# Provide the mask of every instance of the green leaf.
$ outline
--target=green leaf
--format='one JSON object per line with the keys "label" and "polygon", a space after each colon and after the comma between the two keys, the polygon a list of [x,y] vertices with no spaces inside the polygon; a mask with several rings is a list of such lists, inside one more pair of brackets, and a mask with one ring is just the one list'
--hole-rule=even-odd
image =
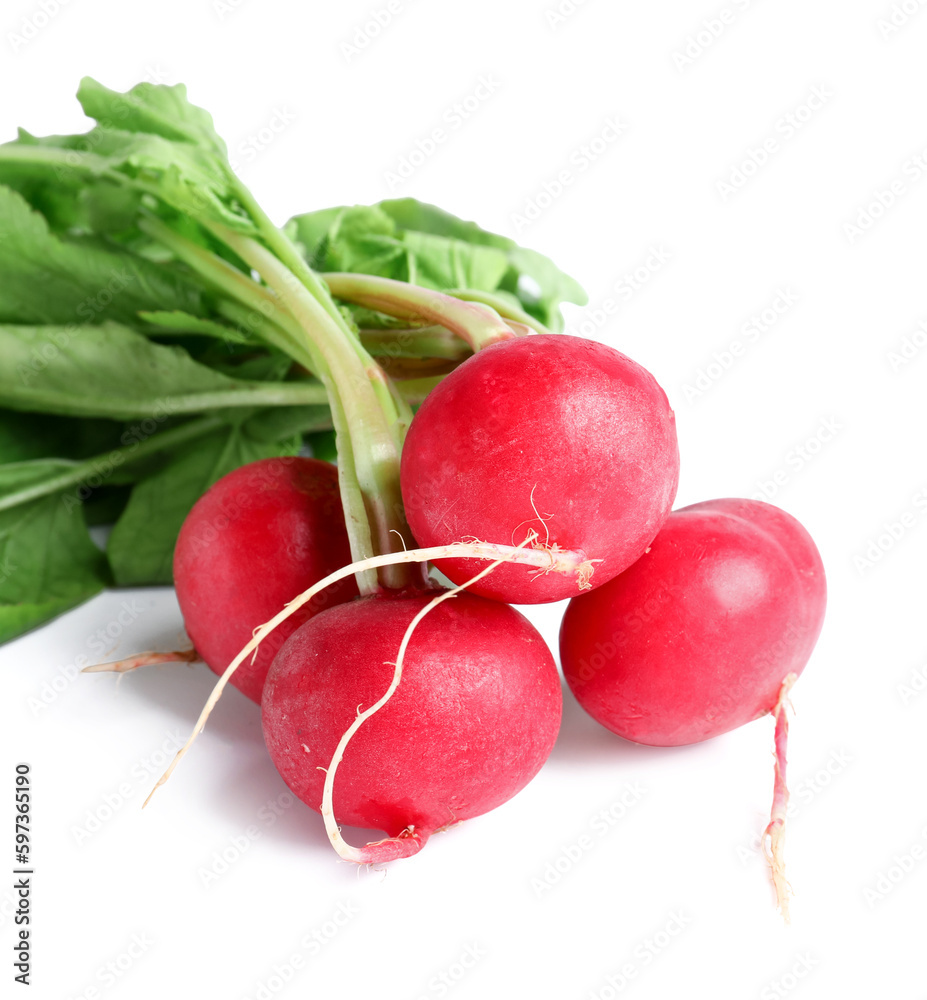
{"label": "green leaf", "polygon": [[174,143],[159,136],[137,136],[120,153],[109,156],[109,169],[124,174],[131,183],[157,195],[179,212],[195,219],[212,219],[247,235],[255,235],[258,231],[251,218],[237,200],[231,168],[214,153],[181,143]]}
{"label": "green leaf", "polygon": [[88,526],[110,526],[120,517],[128,501],[131,491],[129,485],[115,487],[111,486],[105,486],[95,490],[87,500],[83,501],[84,517]]}
{"label": "green leaf", "polygon": [[510,267],[505,254],[497,249],[479,245],[471,245],[459,240],[407,230],[402,237],[402,242],[407,248],[410,272],[406,280],[439,290],[447,290],[453,288],[465,288],[483,291],[494,291]]}
{"label": "green leaf", "polygon": [[432,234],[456,239],[469,244],[490,246],[506,250],[514,249],[518,244],[509,238],[484,230],[474,222],[463,220],[433,205],[412,198],[390,199],[379,202],[376,207],[394,220],[400,229]]}
{"label": "green leaf", "polygon": [[37,415],[26,417],[22,414],[0,409],[0,464],[19,462],[61,454],[66,439],[59,421],[52,417]]}
{"label": "green leaf", "polygon": [[[132,225],[140,207],[142,192],[126,186],[121,179],[105,176],[108,160],[86,150],[95,136],[94,130],[81,136],[54,136],[38,139],[21,129],[16,141],[0,145],[0,181],[20,193],[30,205],[44,215],[51,229],[59,232],[74,231],[103,234],[120,232]],[[111,136],[99,136],[99,142],[111,143]]]}
{"label": "green leaf", "polygon": [[139,212],[142,196],[140,192],[121,186],[109,181],[103,181],[97,184],[85,187],[81,192],[80,203],[85,213],[85,225],[87,230],[99,234],[120,233],[132,226]]}
{"label": "green leaf", "polygon": [[247,421],[245,429],[250,438],[259,442],[271,443],[283,440],[289,441],[295,436],[299,438],[308,433],[326,430],[332,427],[331,410],[326,406],[293,406],[263,410]]}
{"label": "green leaf", "polygon": [[[236,199],[234,176],[223,153],[204,147],[174,141],[161,135],[94,129],[80,137],[80,149],[94,150],[89,156],[73,153],[59,158],[53,165],[56,177],[76,172],[83,176],[89,171],[111,183],[122,184],[131,192],[156,194],[180,212],[194,218],[212,218],[239,231],[251,234],[257,231],[250,217]],[[50,147],[46,146],[46,156],[51,157]]]}
{"label": "green leaf", "polygon": [[85,114],[110,128],[158,135],[167,139],[203,146],[224,157],[226,153],[226,146],[215,130],[211,114],[188,102],[186,88],[182,83],[172,86],[140,83],[124,94],[109,89],[90,77],[84,77],[80,83],[77,96]]}
{"label": "green leaf", "polygon": [[258,343],[255,339],[249,337],[236,328],[214,320],[197,317],[178,310],[172,311],[144,311],[139,314],[140,318],[159,328],[159,335],[180,334],[190,334],[208,336],[235,344]]}
{"label": "green leaf", "polygon": [[322,460],[337,463],[337,452],[336,439],[334,431],[323,431],[308,435],[307,442],[313,457]]}
{"label": "green leaf", "polygon": [[172,583],[173,551],[181,525],[195,502],[212,483],[239,466],[266,457],[297,454],[300,446],[298,438],[275,442],[258,441],[248,433],[247,424],[239,424],[222,430],[176,451],[166,465],[134,488],[127,507],[112,531],[107,549],[116,582],[120,586]]}
{"label": "green leaf", "polygon": [[65,239],[50,232],[46,219],[31,208],[21,195],[0,184],[0,323],[85,323],[110,319],[132,323],[141,309],[180,310],[196,315],[204,313],[203,290],[175,269],[146,260],[119,247],[92,240]]}
{"label": "green leaf", "polygon": [[341,207],[332,207],[294,217],[287,222],[284,228],[289,238],[301,245],[305,257],[312,267],[317,269],[321,266],[319,262],[324,259],[328,234],[339,215],[345,210]]}
{"label": "green leaf", "polygon": [[[509,265],[497,288],[516,296],[524,309],[554,331],[560,331],[564,327],[559,305],[566,301],[581,305],[587,303],[587,297],[581,286],[546,257],[535,251],[519,247],[515,241],[483,229],[474,223],[459,218],[435,206],[407,198],[382,201],[377,206],[394,220],[401,229],[427,233],[473,244],[494,247],[506,252]],[[496,289],[465,285],[480,290],[492,291]]]}
{"label": "green leaf", "polygon": [[[558,332],[564,328],[559,306],[563,301],[583,305],[589,300],[582,286],[555,266],[547,257],[535,251],[519,247],[509,253],[511,268],[502,287],[520,299],[525,310],[539,319],[551,330]],[[533,294],[524,281],[524,276],[532,280],[539,290],[539,294]]]}
{"label": "green leaf", "polygon": [[[321,271],[347,271],[391,278],[442,291],[461,289],[510,295],[523,310],[554,331],[564,327],[559,307],[564,300],[584,305],[587,296],[579,285],[541,254],[521,248],[512,240],[428,204],[407,198],[382,201],[376,205],[332,208],[293,218],[287,229],[301,243],[312,266]],[[355,313],[355,323],[370,326],[369,319]]]}
{"label": "green leaf", "polygon": [[[343,271],[369,274],[409,282],[438,290],[461,286],[490,292],[496,289],[509,267],[506,255],[496,248],[472,244],[426,232],[400,231],[393,220],[378,207],[355,206],[298,217],[293,222],[292,228],[301,244],[312,247],[310,258],[321,271]],[[322,234],[320,227],[323,222],[329,227]]]}
{"label": "green leaf", "polygon": [[284,380],[294,365],[292,359],[282,352],[245,356],[241,358],[232,358],[223,362],[211,361],[210,364],[213,369],[233,378],[270,382],[279,382]]}
{"label": "green leaf", "polygon": [[[375,207],[353,206],[337,209],[331,217],[328,229],[314,247],[313,256],[321,270],[345,270],[394,277],[404,271],[404,249],[395,237],[396,227],[391,219]],[[307,230],[312,231],[321,220],[313,217],[305,219],[298,217],[295,221],[299,241],[305,243]],[[325,211],[314,215],[327,217],[329,213]]]}
{"label": "green leaf", "polygon": [[[55,494],[0,512],[0,641],[6,641],[82,602],[102,589],[109,580],[105,557],[90,539],[80,505],[68,505],[63,495]],[[67,469],[71,463],[53,460],[0,465],[0,496]]]}
{"label": "green leaf", "polygon": [[[0,405],[16,410],[128,420],[151,417],[162,421],[173,415],[236,406],[307,403],[309,397],[296,398],[302,389],[309,393],[314,382],[274,386],[264,382],[232,378],[195,361],[181,347],[161,345],[125,326],[109,323],[98,326],[0,326],[0,354],[5,360],[0,372]],[[320,386],[314,394],[321,400],[323,392]]]}
{"label": "green leaf", "polygon": [[122,425],[106,420],[66,418],[52,415],[19,412],[0,409],[0,464],[55,457],[76,460],[90,457],[118,446]]}
{"label": "green leaf", "polygon": [[[0,147],[0,176],[41,206],[51,205],[53,218],[57,221],[64,215],[54,196],[62,186],[72,199],[82,194],[81,187],[104,184],[124,186],[131,193],[119,207],[109,193],[103,206],[108,214],[121,207],[107,223],[127,225],[142,193],[154,194],[184,215],[201,220],[213,220],[252,236],[258,229],[238,198],[239,185],[228,163],[225,146],[213,129],[212,118],[204,111],[187,102],[185,88],[142,84],[125,94],[116,93],[89,79],[84,79],[78,96],[87,114],[101,122],[96,128],[77,136],[54,136],[38,139],[22,131],[16,141]],[[82,214],[93,223],[93,217],[87,208]],[[82,215],[72,209],[76,221]]]}

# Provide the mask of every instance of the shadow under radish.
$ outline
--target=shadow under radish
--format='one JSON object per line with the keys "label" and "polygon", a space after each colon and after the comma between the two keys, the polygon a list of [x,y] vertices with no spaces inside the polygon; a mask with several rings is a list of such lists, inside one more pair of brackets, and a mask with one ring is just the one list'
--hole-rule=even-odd
{"label": "shadow under radish", "polygon": [[651,762],[657,758],[691,751],[694,747],[653,747],[635,743],[621,737],[607,729],[588,714],[578,702],[564,680],[562,684],[563,702],[563,712],[560,731],[556,743],[546,766],[554,768],[584,766],[613,762],[631,763],[638,765]]}

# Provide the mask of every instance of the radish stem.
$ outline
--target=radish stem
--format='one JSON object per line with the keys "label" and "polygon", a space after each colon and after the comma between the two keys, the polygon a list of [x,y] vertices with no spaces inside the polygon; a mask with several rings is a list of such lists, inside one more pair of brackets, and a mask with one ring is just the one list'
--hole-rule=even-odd
{"label": "radish stem", "polygon": [[[337,324],[324,303],[275,256],[261,244],[212,221],[207,227],[261,275],[299,324],[331,378],[330,399],[338,398],[346,416],[343,427],[336,424],[339,453],[345,466],[351,459],[370,528],[370,547],[362,546],[362,533],[352,531],[361,520],[361,511],[353,509],[357,499],[350,494],[343,497],[354,561],[361,561],[375,552],[386,553],[396,550],[395,534],[407,533],[399,484],[399,454],[405,431],[411,421],[411,408],[392,390],[389,380],[342,321]],[[387,589],[401,589],[411,583],[410,574],[388,564],[381,579]],[[371,593],[375,589],[365,578],[357,579],[362,593]],[[350,439],[350,450],[344,446]]]}
{"label": "radish stem", "polygon": [[399,319],[432,323],[450,330],[468,343],[474,351],[499,341],[512,339],[517,335],[492,307],[479,302],[467,302],[442,293],[404,282],[362,274],[328,272],[321,275],[333,296],[347,302],[355,303]]}
{"label": "radish stem", "polygon": [[554,332],[524,310],[498,294],[472,289],[461,288],[447,290],[446,294],[455,298],[463,300],[482,303],[494,309],[515,330],[517,325],[527,328],[525,334],[532,331],[539,334],[549,334]]}
{"label": "radish stem", "polygon": [[466,342],[446,328],[435,325],[402,329],[360,329],[361,342],[370,353],[378,357],[420,359],[424,358],[454,361],[462,361],[472,353]]}

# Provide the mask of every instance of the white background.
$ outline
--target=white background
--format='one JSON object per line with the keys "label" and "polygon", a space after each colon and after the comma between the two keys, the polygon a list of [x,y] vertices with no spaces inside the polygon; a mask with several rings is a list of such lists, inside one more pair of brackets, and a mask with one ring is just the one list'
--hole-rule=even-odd
{"label": "white background", "polygon": [[[186,737],[213,681],[205,667],[163,666],[125,677],[73,675],[99,629],[123,633],[106,647],[110,657],[180,642],[182,622],[171,591],[112,592],[1,649],[4,834],[11,834],[14,763],[32,762],[35,792],[34,998],[62,998],[249,997],[427,998],[752,997],[922,997],[927,805],[923,799],[927,712],[927,640],[924,636],[926,350],[925,235],[927,122],[927,11],[910,0],[894,14],[890,0],[730,3],[725,24],[720,3],[583,3],[554,25],[546,2],[393,2],[389,24],[351,41],[384,2],[301,3],[296,0],[164,0],[156,5],[100,0],[8,0],[0,13],[0,135],[76,131],[87,125],[72,96],[83,73],[121,90],[143,79],[187,83],[191,99],[210,110],[257,198],[278,222],[299,211],[408,193],[546,252],[589,289],[591,307],[570,311],[570,322],[644,363],[664,386],[676,411],[683,463],[677,506],[718,496],[764,495],[800,518],[818,542],[829,577],[830,603],[822,638],[793,696],[787,871],[795,891],[792,927],[782,926],[756,843],[772,798],[771,719],[698,746],[665,751],[632,746],[596,726],[567,695],[562,736],[546,768],[521,795],[495,812],[434,838],[420,856],[374,873],[337,862],[316,814],[298,802],[270,821],[286,790],[263,749],[258,708],[234,691],[225,696],[197,747],[144,813],[138,807],[178,738]],[[10,875],[0,877],[0,977],[13,991]],[[389,177],[435,127],[447,138],[398,186]],[[783,290],[796,300],[760,336],[743,331]],[[623,132],[591,162],[582,150],[617,117]],[[554,643],[561,606],[528,611]],[[541,194],[563,169],[572,178],[556,198]],[[748,159],[769,138],[776,147],[755,170]],[[452,108],[477,92],[485,85],[465,121]],[[11,849],[0,843],[1,868],[12,868]],[[630,963],[633,981],[608,981]],[[594,844],[571,862],[583,834]],[[294,115],[280,134],[261,130]],[[633,295],[625,276],[641,267]]]}

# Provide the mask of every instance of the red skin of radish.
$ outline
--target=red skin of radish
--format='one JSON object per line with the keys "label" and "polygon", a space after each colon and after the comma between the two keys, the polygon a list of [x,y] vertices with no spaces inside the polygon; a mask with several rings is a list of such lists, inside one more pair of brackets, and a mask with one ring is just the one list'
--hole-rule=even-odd
{"label": "red skin of radish", "polygon": [[[221,674],[251,638],[253,629],[274,617],[292,599],[325,576],[352,562],[334,465],[302,456],[262,459],[236,469],[219,480],[194,504],[181,529],[175,550],[173,568],[177,596],[188,633],[200,655],[215,673]],[[230,682],[255,702],[260,703],[263,684],[274,656],[289,635],[320,610],[358,595],[353,577],[324,591],[276,628],[259,646],[253,665],[248,657],[233,674]]]}
{"label": "red skin of radish", "polygon": [[[420,546],[440,545],[468,538],[509,545],[520,543],[533,528],[541,542],[583,552],[588,559],[600,559],[590,583],[595,588],[615,576],[639,558],[670,512],[678,483],[679,460],[674,416],[664,393],[649,372],[616,350],[596,342],[564,335],[533,335],[485,347],[445,378],[429,395],[414,418],[402,451],[401,486],[408,523]],[[575,580],[555,574],[541,576],[523,566],[503,565],[471,588],[471,592],[513,603],[541,603],[572,597],[576,592]],[[470,579],[479,563],[452,559],[439,562],[438,567],[456,584]]]}
{"label": "red skin of radish", "polygon": [[[559,730],[562,702],[559,678],[551,653],[535,628],[512,607],[461,593],[428,613],[416,628],[406,652],[401,680],[390,701],[363,723],[348,744],[334,779],[333,806],[337,822],[386,832],[391,838],[414,826],[418,849],[435,830],[487,812],[510,799],[532,779],[550,754]],[[411,596],[372,596],[327,610],[297,630],[278,653],[267,678],[262,705],[265,741],[275,765],[294,795],[320,812],[325,774],[339,742],[360,710],[369,708],[388,691],[402,637],[411,620],[436,594]],[[392,855],[373,850],[368,860],[388,860]]]}
{"label": "red skin of radish", "polygon": [[824,568],[814,542],[799,522],[777,507],[757,500],[721,499],[695,504],[673,512],[645,555],[613,581],[570,602],[561,626],[560,647],[565,679],[582,706],[599,722],[628,741],[658,746],[674,746],[698,742],[731,730],[774,710],[785,676],[802,673],[823,624],[826,599]]}

